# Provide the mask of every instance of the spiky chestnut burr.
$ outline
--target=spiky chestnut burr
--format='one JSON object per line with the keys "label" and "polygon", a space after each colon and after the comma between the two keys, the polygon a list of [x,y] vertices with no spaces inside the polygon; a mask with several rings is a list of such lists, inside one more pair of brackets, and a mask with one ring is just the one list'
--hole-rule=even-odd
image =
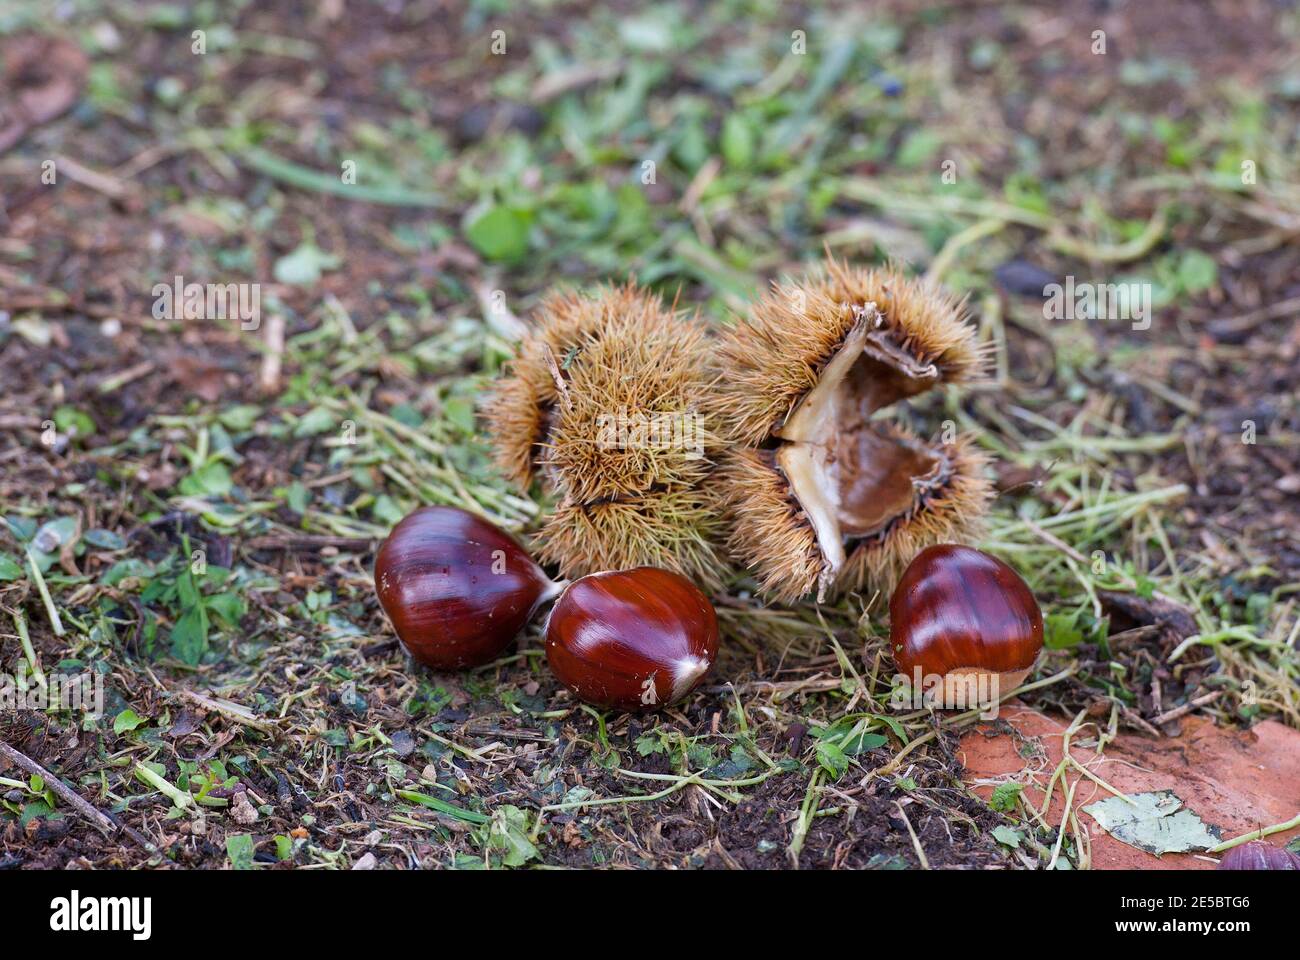
{"label": "spiky chestnut burr", "polygon": [[475,666],[496,659],[522,630],[540,605],[555,596],[565,585],[553,582],[514,539],[485,519],[456,507],[434,506],[417,509],[397,524],[376,556],[375,580],[378,597],[401,642],[416,660],[436,669],[449,670]]}
{"label": "spiky chestnut burr", "polygon": [[632,710],[654,709],[678,701],[699,683],[716,658],[718,647],[718,626],[715,612],[708,600],[691,582],[673,572],[647,567],[630,570],[598,573],[584,577],[567,586],[548,616],[545,633],[548,661],[554,673],[578,698],[599,707]]}
{"label": "spiky chestnut burr", "polygon": [[664,306],[658,298],[631,285],[602,289],[590,297],[567,291],[550,296],[538,311],[537,322],[491,393],[485,413],[497,465],[523,491],[538,477],[558,502],[535,541],[538,557],[570,578],[605,569],[653,564],[674,570],[710,587],[718,586],[723,565],[715,545],[722,527],[718,502],[708,483],[718,442],[703,415],[703,401],[710,388],[702,326]]}
{"label": "spiky chestnut burr", "polygon": [[891,269],[857,270],[830,260],[822,274],[773,286],[732,329],[720,336],[713,363],[720,378],[707,403],[712,420],[733,447],[722,456],[716,484],[727,509],[729,553],[753,569],[766,596],[789,603],[816,590],[820,599],[836,589],[857,589],[871,583],[887,590],[916,550],[936,541],[968,538],[976,531],[993,492],[984,474],[985,459],[964,436],[947,443],[929,443],[873,415],[893,404],[944,384],[970,381],[982,370],[983,353],[959,303],[937,289]]}

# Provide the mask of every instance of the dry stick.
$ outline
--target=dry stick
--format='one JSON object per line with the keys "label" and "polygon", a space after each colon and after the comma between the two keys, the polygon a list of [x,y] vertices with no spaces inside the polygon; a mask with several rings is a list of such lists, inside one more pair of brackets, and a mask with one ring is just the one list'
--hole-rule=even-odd
{"label": "dry stick", "polygon": [[125,834],[151,854],[158,852],[155,845],[133,828],[100,811],[82,798],[58,777],[6,742],[0,740],[0,755],[31,774],[42,778],[46,786],[99,829],[107,836],[112,836],[119,831]]}
{"label": "dry stick", "polygon": [[1078,852],[1078,865],[1080,869],[1091,869],[1091,840],[1087,830],[1081,827],[1076,809],[1070,814],[1070,821],[1075,836]]}
{"label": "dry stick", "polygon": [[27,558],[33,581],[36,585],[51,622],[52,628],[56,636],[61,637],[65,632],[57,609],[54,604],[45,580],[41,573],[35,557],[29,547],[27,551]]}
{"label": "dry stick", "polygon": [[273,725],[260,720],[244,706],[228,700],[208,697],[188,690],[181,690],[179,696],[183,699],[187,700],[202,708],[219,714],[236,723],[246,725],[269,735],[274,735],[280,731]]}
{"label": "dry stick", "polygon": [[[510,310],[504,299],[502,292],[494,289],[487,283],[478,283],[474,289],[486,322],[491,330],[508,342],[516,343],[522,340],[528,335],[529,329],[526,323]],[[502,294],[500,299],[497,294]]]}
{"label": "dry stick", "polygon": [[25,619],[15,610],[12,615],[27,662],[33,676],[39,685],[44,688],[48,687],[46,678],[33,646]]}
{"label": "dry stick", "polygon": [[[1042,813],[1039,819],[1045,821],[1058,778],[1065,780],[1065,771],[1072,765],[1117,795],[1116,791],[1081,765],[1070,753],[1070,742],[1073,735],[1080,727],[1087,711],[1082,709],[1062,735],[1062,760],[1054,771],[1046,789]],[[1079,781],[1077,777],[1063,786],[1064,796],[1064,811],[1047,869],[1055,869],[1062,848],[1067,826],[1072,826],[1079,846],[1080,866],[1085,867],[1085,854],[1083,848],[1083,834],[1075,814],[1074,795]],[[1134,802],[1125,797],[1128,802]]]}
{"label": "dry stick", "polygon": [[127,199],[138,190],[135,186],[116,177],[87,167],[65,155],[56,155],[55,160],[56,169],[73,181],[105,195],[114,200],[122,200]]}
{"label": "dry stick", "polygon": [[266,319],[264,339],[265,347],[259,371],[259,385],[263,392],[268,394],[276,392],[279,388],[283,358],[285,350],[285,317],[278,311],[272,311]]}
{"label": "dry stick", "polygon": [[1187,702],[1183,705],[1165,712],[1154,718],[1152,722],[1158,726],[1179,718],[1198,708],[1214,701],[1221,697],[1224,691],[1218,690]]}
{"label": "dry stick", "polygon": [[96,389],[101,394],[107,394],[115,391],[135,380],[153,371],[156,365],[151,359],[138,364],[107,377],[99,383]]}
{"label": "dry stick", "polygon": [[[1088,778],[1116,797],[1120,798],[1131,805],[1136,804],[1128,795],[1097,775],[1090,769],[1073,756],[1069,751],[1069,738],[1071,731],[1067,729],[1067,736],[1063,741],[1063,747],[1064,759],[1080,773]],[[1075,722],[1081,720],[1086,711],[1081,711]]]}
{"label": "dry stick", "polygon": [[915,851],[923,869],[927,870],[931,869],[928,859],[919,840],[918,836],[912,826],[902,806],[901,801],[895,801],[897,807],[909,834]]}

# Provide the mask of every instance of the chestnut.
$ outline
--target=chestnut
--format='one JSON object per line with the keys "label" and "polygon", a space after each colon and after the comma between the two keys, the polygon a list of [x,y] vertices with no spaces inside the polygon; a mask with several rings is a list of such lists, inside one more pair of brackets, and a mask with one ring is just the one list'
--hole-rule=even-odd
{"label": "chestnut", "polygon": [[546,652],[552,672],[580,699],[594,706],[632,711],[652,709],[678,701],[697,685],[717,657],[718,629],[716,614],[707,597],[689,580],[674,572],[651,567],[640,567],[628,570],[593,574],[568,584],[550,612],[545,631]]}
{"label": "chestnut", "polygon": [[996,703],[1001,693],[1019,686],[1032,668],[1043,645],[1043,622],[1039,606],[1025,581],[1006,563],[974,548],[945,543],[922,550],[909,564],[890,600],[891,644],[897,667],[916,691],[920,686],[942,698],[941,707],[989,706]]}
{"label": "chestnut", "polygon": [[456,507],[432,506],[417,509],[399,522],[381,546],[374,565],[377,595],[402,644],[417,661],[439,670],[461,669],[483,664],[499,656],[524,627],[539,606],[556,595],[564,584],[553,582],[514,539],[486,519]]}
{"label": "chestnut", "polygon": [[1284,848],[1274,846],[1261,840],[1255,840],[1230,849],[1223,857],[1218,866],[1218,870],[1300,870],[1300,857]]}

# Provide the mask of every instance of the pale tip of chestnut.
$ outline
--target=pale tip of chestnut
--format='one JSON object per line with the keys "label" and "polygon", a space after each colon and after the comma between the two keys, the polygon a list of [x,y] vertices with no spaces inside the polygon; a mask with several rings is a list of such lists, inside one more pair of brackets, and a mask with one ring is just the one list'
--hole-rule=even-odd
{"label": "pale tip of chestnut", "polygon": [[673,666],[673,681],[671,697],[671,702],[683,698],[709,670],[712,665],[712,661],[701,656],[687,655],[678,660]]}
{"label": "pale tip of chestnut", "polygon": [[547,657],[553,673],[580,700],[603,709],[640,710],[661,708],[680,700],[693,690],[712,666],[718,650],[717,618],[710,601],[695,585],[678,574],[658,568],[642,567],[630,570],[602,572],[578,579],[565,589],[551,609],[545,627]]}
{"label": "pale tip of chestnut", "polygon": [[940,544],[921,550],[908,566],[890,600],[891,646],[899,673],[912,689],[920,685],[929,703],[948,708],[993,705],[1024,682],[1037,663],[1043,644],[1043,619],[1032,592],[1021,577],[1003,561],[973,548],[954,544]]}
{"label": "pale tip of chestnut", "polygon": [[1032,664],[1030,668],[1010,671],[994,671],[977,668],[957,668],[943,675],[941,690],[936,687],[931,692],[932,699],[938,704],[965,708],[973,705],[988,706],[991,700],[998,699],[1021,685],[1032,670]]}

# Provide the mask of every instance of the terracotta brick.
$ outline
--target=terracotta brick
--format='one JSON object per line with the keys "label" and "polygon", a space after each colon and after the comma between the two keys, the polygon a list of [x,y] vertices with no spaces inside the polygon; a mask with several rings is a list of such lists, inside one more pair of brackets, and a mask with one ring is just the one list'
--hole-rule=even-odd
{"label": "terracotta brick", "polygon": [[[1071,754],[1118,790],[1133,793],[1170,789],[1209,825],[1219,827],[1225,840],[1259,827],[1290,820],[1300,811],[1300,732],[1273,721],[1263,721],[1247,731],[1220,728],[1204,718],[1188,717],[1177,737],[1159,738],[1125,733],[1107,745],[1102,757],[1078,744],[1095,736],[1096,727],[1086,727],[1072,738]],[[1061,759],[1062,736],[1069,723],[1016,704],[1004,705],[998,722],[983,723],[962,737],[959,757],[966,767],[966,781],[1005,777],[1038,768],[1043,786]],[[1194,854],[1167,854],[1159,858],[1108,836],[1090,816],[1079,812],[1080,823],[1091,837],[1092,866],[1097,869],[1213,869],[1218,859]],[[1081,779],[1074,800],[1078,808],[1109,796],[1104,789],[1071,768],[1069,780]],[[1038,743],[1047,759],[1021,756],[1018,738],[999,725],[1008,722],[1029,744]],[[1064,804],[1063,793],[1057,788],[1049,814],[1049,822],[1059,824]],[[1270,836],[1267,841],[1281,845],[1300,834],[1300,829]],[[1028,786],[1023,794],[1032,804],[1042,805],[1043,792]],[[974,792],[987,799],[993,785],[976,786]]]}

